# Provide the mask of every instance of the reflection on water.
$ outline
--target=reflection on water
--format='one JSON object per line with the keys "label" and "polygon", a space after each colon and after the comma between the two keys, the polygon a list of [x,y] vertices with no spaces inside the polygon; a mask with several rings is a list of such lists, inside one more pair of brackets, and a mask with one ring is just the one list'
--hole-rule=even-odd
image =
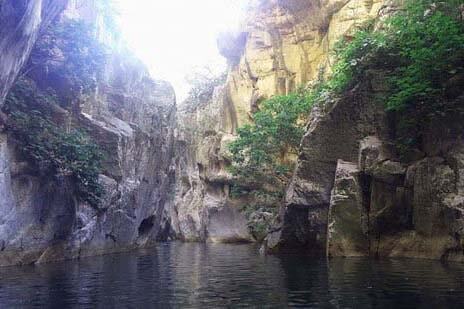
{"label": "reflection on water", "polygon": [[464,264],[443,264],[439,262],[416,260],[371,261],[364,259],[337,259],[329,262],[302,256],[260,256],[254,246],[247,245],[192,244],[172,243],[160,244],[157,248],[131,253],[98,257],[50,265],[0,268],[0,308],[21,307],[43,307],[62,308],[75,307],[190,308],[251,307],[268,308],[293,306],[324,308],[460,308],[464,303]]}

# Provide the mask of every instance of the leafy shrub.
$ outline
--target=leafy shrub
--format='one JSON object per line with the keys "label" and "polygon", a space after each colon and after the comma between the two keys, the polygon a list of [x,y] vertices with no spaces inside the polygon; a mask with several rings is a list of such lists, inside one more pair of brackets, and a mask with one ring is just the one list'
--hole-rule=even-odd
{"label": "leafy shrub", "polygon": [[437,2],[429,0],[420,0],[418,1],[408,1],[404,10],[393,17],[388,22],[387,34],[389,38],[387,48],[395,60],[390,80],[391,90],[386,101],[388,110],[395,112],[398,118],[397,135],[399,146],[403,149],[418,146],[425,130],[431,122],[448,116],[454,113],[462,113],[462,107],[455,105],[452,99],[446,96],[446,83],[454,77],[464,74],[464,27],[459,11],[463,1],[455,1]]}
{"label": "leafy shrub", "polygon": [[230,150],[232,154],[232,173],[240,179],[239,183],[246,179],[251,186],[238,186],[239,195],[247,195],[256,190],[269,191],[265,188],[274,187],[270,192],[282,190],[288,180],[287,174],[291,167],[283,161],[286,154],[296,152],[303,133],[305,121],[312,107],[318,104],[327,104],[332,97],[340,95],[360,82],[366,79],[366,70],[379,69],[388,73],[388,86],[384,98],[386,109],[395,116],[396,121],[395,125],[398,150],[403,154],[419,144],[422,135],[431,122],[455,113],[462,113],[462,106],[456,106],[446,95],[446,83],[454,77],[464,74],[464,28],[462,19],[464,0],[451,0],[440,2],[429,0],[408,0],[405,5],[404,9],[386,20],[382,28],[376,30],[372,21],[367,23],[351,36],[340,41],[335,48],[335,62],[330,76],[326,81],[322,78],[310,88],[287,96],[277,96],[262,103],[258,112],[254,114],[254,123],[238,128],[238,139],[230,144]]}
{"label": "leafy shrub", "polygon": [[335,64],[332,70],[332,74],[328,80],[324,83],[323,88],[328,92],[339,94],[353,86],[363,78],[366,69],[376,65],[375,63],[380,61],[385,58],[384,51],[387,39],[384,33],[373,31],[374,26],[371,20],[369,21],[350,37],[341,39],[336,45],[334,50],[335,56]]}
{"label": "leafy shrub", "polygon": [[238,139],[231,143],[229,147],[232,157],[232,164],[229,169],[237,179],[231,190],[231,196],[237,198],[246,196],[248,200],[244,204],[242,211],[247,218],[250,231],[257,240],[262,240],[266,234],[272,222],[268,215],[276,216],[278,207],[282,199],[284,189],[288,181],[292,167],[286,157],[290,155],[296,155],[299,144],[304,132],[304,125],[312,103],[305,91],[302,90],[296,93],[285,96],[276,96],[263,102],[260,106],[260,110],[254,114],[254,120],[253,124],[246,125],[238,129]]}
{"label": "leafy shrub", "polygon": [[439,121],[454,114],[463,114],[463,108],[446,95],[446,83],[454,77],[464,74],[464,25],[462,21],[462,0],[453,0],[438,2],[431,0],[405,1],[404,9],[387,19],[383,28],[377,31],[371,26],[361,29],[350,39],[341,40],[336,50],[338,61],[334,67],[333,74],[326,84],[329,92],[340,92],[364,79],[366,70],[371,69],[380,69],[388,73],[387,83],[389,89],[383,98],[387,109],[395,120],[394,126],[398,152],[403,157],[413,148],[419,147],[424,133],[433,121]]}
{"label": "leafy shrub", "polygon": [[53,122],[46,114],[47,108],[56,103],[56,97],[42,93],[35,87],[31,81],[19,81],[11,91],[7,98],[5,111],[9,114],[8,129],[18,143],[20,149],[29,162],[33,163],[42,177],[61,175],[72,177],[76,186],[75,191],[77,196],[97,208],[103,193],[103,188],[98,181],[101,168],[102,154],[98,147],[87,134],[82,131],[73,129],[68,132]]}
{"label": "leafy shrub", "polygon": [[62,175],[71,177],[74,181],[76,195],[84,201],[97,208],[103,193],[103,188],[98,181],[101,168],[102,154],[99,148],[85,132],[65,127],[54,121],[55,113],[59,106],[70,109],[71,103],[85,95],[95,91],[97,79],[105,66],[106,48],[96,40],[91,26],[79,21],[67,20],[56,23],[49,27],[38,41],[32,52],[25,70],[8,95],[3,111],[8,114],[8,129],[16,140],[24,156],[35,166],[42,177]]}
{"label": "leafy shrub", "polygon": [[235,175],[250,178],[259,183],[270,183],[277,184],[283,182],[290,168],[287,164],[283,163],[285,155],[292,153],[296,153],[299,143],[304,132],[303,126],[305,121],[304,117],[308,114],[311,104],[304,92],[303,91],[286,96],[276,96],[262,103],[259,111],[254,114],[253,124],[246,125],[238,129],[238,134],[239,138],[230,144],[229,148],[232,154],[232,159],[233,163],[231,170]]}
{"label": "leafy shrub", "polygon": [[58,105],[59,99],[54,89],[48,88],[44,91],[40,90],[32,79],[26,77],[22,77],[17,80],[8,94],[2,111],[8,114],[18,111],[22,111],[27,112],[28,110],[33,111],[41,110],[46,117],[50,117],[52,112],[51,106]]}

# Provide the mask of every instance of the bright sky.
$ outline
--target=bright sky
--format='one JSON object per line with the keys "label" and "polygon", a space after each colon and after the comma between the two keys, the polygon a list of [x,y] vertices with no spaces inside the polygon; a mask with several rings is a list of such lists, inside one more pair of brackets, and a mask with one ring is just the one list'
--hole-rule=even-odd
{"label": "bright sky", "polygon": [[246,4],[249,0],[118,0],[123,34],[130,46],[146,64],[155,78],[167,80],[173,84],[179,101],[185,98],[189,88],[184,78],[195,68],[208,65],[219,72],[225,69],[225,60],[219,55],[216,45],[216,36],[220,31],[237,29],[243,18]]}

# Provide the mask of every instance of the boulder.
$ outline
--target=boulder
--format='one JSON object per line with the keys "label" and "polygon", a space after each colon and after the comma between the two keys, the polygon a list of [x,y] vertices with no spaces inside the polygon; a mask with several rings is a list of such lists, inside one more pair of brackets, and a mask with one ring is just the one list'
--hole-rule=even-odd
{"label": "boulder", "polygon": [[327,256],[342,256],[346,257],[361,256],[367,255],[369,251],[369,244],[365,226],[368,224],[367,212],[363,208],[363,200],[359,177],[360,172],[356,163],[345,162],[339,159],[337,166],[335,177],[335,181],[331,196],[328,218],[327,247]]}

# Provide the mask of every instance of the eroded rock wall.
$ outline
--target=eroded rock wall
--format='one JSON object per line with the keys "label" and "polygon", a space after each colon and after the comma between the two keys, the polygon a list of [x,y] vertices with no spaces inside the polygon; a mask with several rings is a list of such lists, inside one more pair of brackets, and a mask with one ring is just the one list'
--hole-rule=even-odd
{"label": "eroded rock wall", "polygon": [[[445,125],[431,125],[430,133],[415,156],[405,161],[395,153],[391,121],[378,97],[385,89],[384,72],[369,71],[363,83],[338,98],[329,99],[324,106],[313,109],[303,138],[294,174],[285,195],[278,222],[266,239],[264,248],[271,252],[290,250],[302,251],[316,255],[343,256],[400,256],[459,260],[463,258],[462,231],[461,154],[462,132]],[[277,94],[287,94],[321,76],[328,76],[333,62],[331,52],[339,39],[344,37],[349,39],[354,30],[370,19],[381,20],[396,10],[400,2],[367,0],[314,1],[296,0],[257,1],[242,32],[225,34],[218,38],[219,49],[229,62],[230,68],[227,81],[212,99],[191,110],[179,111],[180,123],[189,125],[179,128],[183,157],[177,183],[176,210],[180,217],[179,233],[186,235],[196,235],[185,239],[208,239],[210,217],[207,209],[212,205],[240,208],[240,202],[228,196],[231,180],[226,168],[228,163],[227,144],[235,138],[236,128],[250,122],[261,101]],[[212,196],[221,196],[212,203]]]}
{"label": "eroded rock wall", "polygon": [[[461,175],[460,160],[462,145],[462,126],[457,125],[463,119],[448,119],[430,123],[418,149],[408,158],[401,157],[395,150],[394,121],[384,110],[383,104],[377,100],[385,89],[384,72],[369,71],[362,82],[336,99],[329,99],[323,108],[313,109],[301,147],[293,177],[288,188],[277,226],[268,236],[264,248],[271,252],[290,250],[304,251],[315,255],[346,256],[408,257],[454,260],[462,260],[464,256],[462,240],[462,213],[464,206],[461,201]],[[395,8],[387,3],[379,12],[378,19]],[[462,106],[462,88],[455,97],[457,101],[454,106]]]}
{"label": "eroded rock wall", "polygon": [[[176,210],[179,217],[179,233],[186,239],[201,239],[216,238],[209,235],[209,209],[233,208],[235,213],[247,201],[231,199],[229,193],[231,177],[226,168],[229,163],[227,146],[234,138],[238,127],[251,122],[253,112],[257,111],[260,102],[264,99],[279,94],[287,94],[296,90],[298,86],[313,82],[319,75],[330,73],[331,53],[335,44],[343,35],[348,34],[369,19],[382,15],[390,8],[382,1],[362,1],[352,0],[334,1],[287,0],[287,1],[261,1],[250,9],[248,18],[241,32],[223,34],[218,39],[219,50],[229,63],[229,73],[226,83],[218,89],[213,97],[197,106],[191,102],[185,102],[186,109],[179,109],[178,147],[179,151],[177,170]],[[217,239],[236,239],[237,233],[233,232],[227,233],[228,237],[223,236]],[[246,221],[241,214],[240,221]],[[231,222],[237,222],[234,215]],[[336,161],[331,170],[335,170]],[[224,230],[232,229],[224,226]]]}
{"label": "eroded rock wall", "polygon": [[26,1],[6,0],[0,1],[0,53],[1,57],[0,64],[0,108],[2,105],[5,97],[16,78],[20,70],[27,60],[34,44],[41,29],[45,27],[59,14],[64,10],[69,0],[30,0]]}
{"label": "eroded rock wall", "polygon": [[[55,107],[51,114],[67,126],[86,129],[106,155],[100,180],[106,191],[102,205],[97,209],[79,200],[74,194],[73,183],[68,177],[41,177],[23,157],[14,140],[6,131],[0,134],[0,265],[39,263],[123,251],[150,245],[156,241],[169,239],[175,236],[171,228],[170,210],[173,204],[174,165],[174,129],[176,125],[176,107],[174,90],[167,82],[153,80],[142,63],[128,52],[121,48],[112,48],[105,60],[104,74],[97,79],[97,88],[92,95],[75,99],[69,108]],[[40,87],[63,87],[56,75],[52,76],[48,73],[54,71],[53,62],[46,71],[39,68],[29,73],[31,78],[36,80]],[[25,60],[29,51],[20,49],[13,52],[12,57]],[[29,24],[41,23],[32,19],[38,16],[25,14],[22,22]],[[9,74],[13,76],[20,68],[20,60]],[[1,79],[1,83],[4,88],[9,80]],[[74,10],[73,18],[82,18]],[[67,10],[62,19],[70,18]],[[43,1],[34,1],[33,7]],[[45,8],[42,15],[50,13]],[[61,1],[47,1],[55,4]],[[2,4],[2,10],[8,8]],[[75,1],[71,1],[71,8]]]}
{"label": "eroded rock wall", "polygon": [[[121,251],[149,245],[158,240],[213,241],[224,242],[253,241],[244,215],[240,211],[243,201],[231,198],[230,189],[233,179],[226,169],[229,162],[228,143],[236,138],[237,128],[251,121],[262,100],[277,94],[287,94],[323,75],[329,74],[332,63],[331,52],[339,37],[348,37],[359,26],[371,18],[381,18],[393,9],[389,0],[273,0],[256,3],[242,32],[222,36],[218,41],[221,53],[228,59],[230,67],[227,81],[205,102],[185,102],[177,111],[173,89],[167,82],[152,80],[142,64],[121,47],[107,57],[105,72],[92,96],[79,100],[72,110],[56,110],[57,114],[71,125],[86,128],[107,154],[100,180],[106,190],[104,201],[99,210],[79,201],[73,193],[73,184],[65,176],[50,182],[38,176],[22,158],[15,143],[1,127],[0,142],[0,265],[36,263]],[[303,139],[294,174],[280,209],[279,221],[266,239],[265,248],[270,251],[294,250],[329,256],[401,256],[463,260],[463,155],[462,131],[453,131],[446,127],[432,127],[423,147],[424,151],[408,162],[402,162],[393,151],[388,119],[381,104],[375,104],[375,95],[382,91],[382,72],[371,72],[365,82],[341,97],[313,110]],[[0,5],[0,53],[0,103],[27,58],[40,28],[65,8],[65,1],[4,1]],[[81,18],[76,1],[71,1],[66,18]],[[42,75],[42,86],[47,85],[47,75]],[[87,12],[84,19],[99,18]]]}
{"label": "eroded rock wall", "polygon": [[175,228],[180,238],[186,241],[203,241],[230,242],[253,241],[247,227],[247,221],[237,206],[229,197],[229,193],[231,182],[231,176],[226,169],[228,161],[227,144],[234,138],[233,134],[237,125],[236,114],[233,103],[229,98],[227,86],[217,88],[209,101],[192,108],[191,103],[187,102],[179,108],[176,150],[176,180],[175,203],[175,217],[177,221]]}
{"label": "eroded rock wall", "polygon": [[376,134],[387,136],[387,121],[384,111],[384,107],[380,104],[372,104],[375,95],[371,85],[362,85],[356,90],[342,98],[338,98],[325,103],[324,107],[317,107],[312,111],[307,130],[302,140],[300,151],[293,177],[287,189],[284,204],[281,208],[280,225],[268,238],[267,245],[268,249],[278,248],[282,250],[296,248],[317,255],[325,255],[326,249],[328,212],[330,203],[337,200],[332,191],[336,175],[338,161],[355,162],[358,156],[359,146],[359,141],[365,136]]}

